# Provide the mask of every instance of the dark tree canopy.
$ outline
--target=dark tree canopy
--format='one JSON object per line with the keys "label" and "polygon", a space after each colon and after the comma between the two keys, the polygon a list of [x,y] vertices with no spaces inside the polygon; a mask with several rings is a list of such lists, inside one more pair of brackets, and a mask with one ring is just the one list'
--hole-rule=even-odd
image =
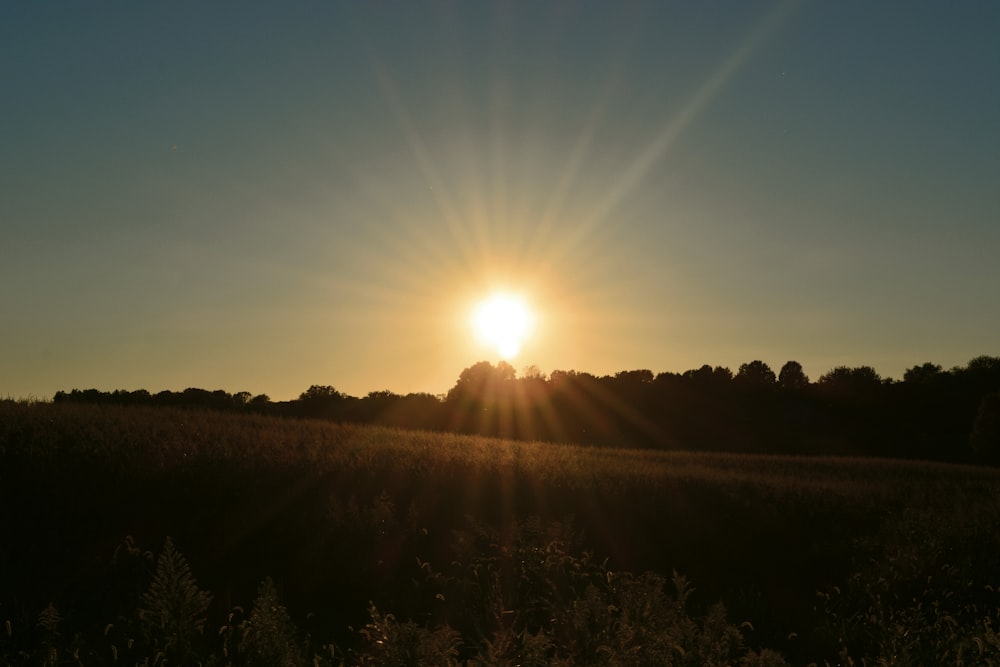
{"label": "dark tree canopy", "polygon": [[970,437],[970,447],[974,461],[990,465],[1000,465],[1000,391],[985,395],[980,404]]}
{"label": "dark tree canopy", "polygon": [[718,366],[714,368],[710,365],[706,364],[699,368],[686,371],[680,376],[685,380],[691,382],[697,385],[708,387],[713,386],[717,387],[726,386],[734,379],[734,375],[728,367]]}
{"label": "dark tree canopy", "polygon": [[237,411],[471,433],[524,439],[626,447],[669,448],[777,453],[875,455],[1000,464],[998,413],[1000,409],[1000,357],[980,356],[947,371],[930,361],[908,368],[901,383],[882,378],[872,366],[837,366],[811,384],[798,361],[787,361],[777,375],[760,359],[742,364],[735,376],[727,367],[707,365],[680,373],[633,369],[602,376],[571,370],[553,370],[548,376],[536,367],[528,367],[520,377],[509,363],[478,362],[463,370],[446,396],[426,394],[400,395],[386,389],[373,391],[360,398],[341,393],[330,385],[315,384],[292,401],[272,402],[267,395],[190,388],[177,392],[75,390],[55,393],[53,401]]}
{"label": "dark tree canopy", "polygon": [[326,401],[332,399],[342,399],[344,396],[333,387],[328,385],[312,385],[298,397],[300,401]]}
{"label": "dark tree canopy", "polygon": [[941,365],[930,362],[926,362],[920,365],[912,367],[906,370],[903,378],[904,382],[916,384],[920,384],[933,381],[943,375]]}
{"label": "dark tree canopy", "polygon": [[995,377],[1000,375],[1000,357],[982,355],[974,358],[969,361],[965,368],[966,372],[978,374],[989,375]]}
{"label": "dark tree canopy", "polygon": [[770,386],[775,384],[777,379],[773,371],[768,364],[759,360],[755,360],[750,362],[742,364],[739,368],[735,379],[741,383],[758,386]]}
{"label": "dark tree canopy", "polygon": [[848,394],[861,392],[866,393],[880,386],[883,381],[875,369],[869,366],[851,367],[839,366],[820,376],[818,383],[821,388],[837,393]]}
{"label": "dark tree canopy", "polygon": [[516,370],[508,363],[504,361],[498,362],[496,366],[486,361],[481,361],[462,371],[455,386],[448,392],[447,399],[450,402],[466,399],[478,399],[487,396],[494,396],[502,387],[504,383],[512,382],[516,376]]}
{"label": "dark tree canopy", "polygon": [[800,363],[796,361],[788,361],[781,368],[778,375],[778,383],[784,388],[790,390],[801,390],[808,386],[809,379],[804,372]]}

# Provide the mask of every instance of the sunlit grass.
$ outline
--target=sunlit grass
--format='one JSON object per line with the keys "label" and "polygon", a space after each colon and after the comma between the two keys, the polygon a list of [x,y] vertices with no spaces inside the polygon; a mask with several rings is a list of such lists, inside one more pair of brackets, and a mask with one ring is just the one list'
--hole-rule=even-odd
{"label": "sunlit grass", "polygon": [[700,483],[762,497],[809,499],[867,504],[883,512],[895,508],[960,503],[964,491],[987,499],[1000,497],[1000,473],[991,469],[938,463],[866,458],[811,457],[617,449],[539,442],[521,442],[461,434],[402,430],[385,427],[182,410],[65,405],[5,402],[0,407],[0,447],[8,459],[47,462],[60,469],[78,464],[97,465],[134,476],[195,469],[203,465],[231,465],[235,469],[304,470],[313,475],[398,471],[429,481],[436,475],[514,476],[553,491],[584,488],[607,495],[628,489],[628,495],[653,494],[679,484]]}

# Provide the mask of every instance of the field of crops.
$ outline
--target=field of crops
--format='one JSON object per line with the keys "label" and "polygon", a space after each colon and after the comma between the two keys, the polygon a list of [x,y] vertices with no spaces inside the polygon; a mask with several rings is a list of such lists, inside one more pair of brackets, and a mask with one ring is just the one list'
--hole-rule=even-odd
{"label": "field of crops", "polygon": [[[885,460],[760,456],[592,448],[211,412],[7,401],[0,403],[0,496],[4,534],[0,554],[0,664],[41,664],[40,654],[75,664],[111,664],[129,648],[128,664],[165,660],[227,664],[277,664],[274,652],[339,664],[452,664],[464,660],[492,664],[780,664],[810,664],[854,659],[859,664],[989,664],[1000,661],[1000,594],[1000,472],[992,469]],[[172,633],[149,621],[165,562],[190,565],[187,593],[211,592]],[[270,608],[288,616],[262,618]]]}

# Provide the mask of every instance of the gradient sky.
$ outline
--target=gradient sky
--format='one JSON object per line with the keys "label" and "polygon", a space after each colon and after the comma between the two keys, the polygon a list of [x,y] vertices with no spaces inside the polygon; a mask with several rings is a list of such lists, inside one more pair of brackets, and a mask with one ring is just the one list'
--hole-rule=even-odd
{"label": "gradient sky", "polygon": [[175,2],[14,0],[0,9],[0,396],[47,398],[71,388],[175,390],[197,387],[292,398],[315,383],[360,396],[374,390],[446,392],[466,366],[496,356],[479,346],[466,324],[475,301],[497,286],[521,292],[536,310],[536,330],[513,365],[604,374],[634,368],[679,372],[701,366],[798,360],[813,379],[837,365],[870,365],[887,377],[929,360],[949,368],[1000,350],[1000,2],[454,2]]}

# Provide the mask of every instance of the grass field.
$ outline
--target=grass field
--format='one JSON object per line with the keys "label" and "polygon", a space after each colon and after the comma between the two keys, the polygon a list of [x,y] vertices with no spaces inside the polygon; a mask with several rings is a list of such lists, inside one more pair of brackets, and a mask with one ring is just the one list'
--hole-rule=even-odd
{"label": "grass field", "polygon": [[[9,621],[0,646],[0,664],[36,664],[42,646],[80,655],[80,664],[110,664],[108,622],[141,636],[143,599],[157,560],[167,536],[190,565],[198,586],[213,594],[193,653],[229,664],[251,664],[249,649],[223,651],[223,640],[256,624],[235,625],[232,608],[268,598],[260,583],[268,576],[295,626],[296,647],[338,663],[409,664],[385,646],[407,645],[429,665],[478,659],[497,664],[709,664],[710,643],[720,664],[785,664],[763,649],[779,650],[790,665],[845,661],[891,664],[996,664],[1000,645],[993,630],[1000,621],[1000,471],[907,461],[736,455],[593,448],[208,412],[0,402],[0,495],[4,533],[0,554],[0,621]],[[59,643],[39,619],[50,604],[59,614]],[[660,621],[627,616],[638,596]],[[158,647],[149,630],[134,646]],[[639,642],[638,626],[663,630]],[[127,537],[135,558],[126,564],[121,546]],[[672,580],[674,571],[691,583],[692,594]]]}

